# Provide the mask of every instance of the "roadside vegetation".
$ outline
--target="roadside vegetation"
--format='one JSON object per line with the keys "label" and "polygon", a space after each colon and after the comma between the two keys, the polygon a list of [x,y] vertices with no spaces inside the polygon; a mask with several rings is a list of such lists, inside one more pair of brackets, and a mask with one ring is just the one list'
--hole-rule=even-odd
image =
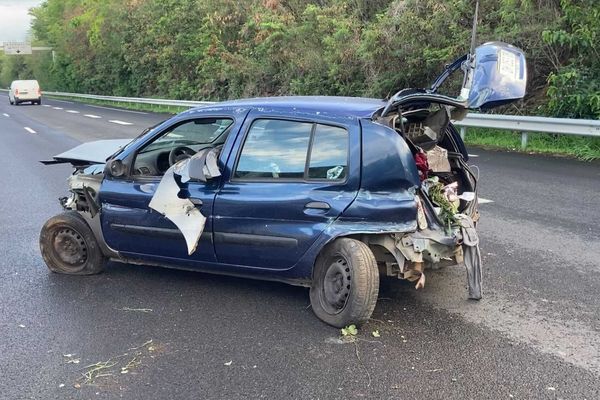
{"label": "roadside vegetation", "polygon": [[600,160],[600,138],[559,135],[554,135],[543,133],[529,133],[527,147],[524,151],[521,148],[521,134],[504,130],[500,130],[477,128],[469,128],[465,137],[465,142],[471,146],[476,146],[488,149],[494,149],[512,151],[537,153],[570,156],[585,161]]}
{"label": "roadside vegetation", "polygon": [[[202,100],[220,100],[243,97],[294,94],[310,94],[385,97],[404,87],[427,87],[447,62],[468,51],[474,0],[111,0],[99,1],[77,0],[47,0],[31,12],[35,17],[33,32],[36,42],[55,48],[55,59],[48,53],[25,56],[0,57],[0,85],[6,87],[12,79],[35,76],[46,90],[125,96]],[[579,118],[600,118],[600,5],[597,0],[481,0],[478,42],[502,40],[523,48],[527,54],[529,74],[528,97],[517,106],[499,112]],[[452,86],[445,92],[456,94]]]}

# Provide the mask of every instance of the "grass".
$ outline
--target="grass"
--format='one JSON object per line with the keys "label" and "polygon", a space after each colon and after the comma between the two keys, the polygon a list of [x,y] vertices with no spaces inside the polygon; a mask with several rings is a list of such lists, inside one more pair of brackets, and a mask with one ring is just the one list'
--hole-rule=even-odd
{"label": "grass", "polygon": [[144,111],[160,113],[176,114],[187,110],[191,107],[172,106],[156,105],[152,104],[134,103],[92,99],[84,99],[76,97],[62,96],[44,95],[44,97],[60,100],[65,100],[88,104],[100,105],[110,107],[114,107],[137,111]]}
{"label": "grass", "polygon": [[566,135],[557,135],[541,133],[529,133],[527,146],[525,150],[521,150],[521,134],[509,131],[483,128],[468,128],[465,138],[466,145],[472,145],[490,149],[506,150],[533,153],[539,153],[574,157],[580,160],[589,161],[600,159],[600,138]]}

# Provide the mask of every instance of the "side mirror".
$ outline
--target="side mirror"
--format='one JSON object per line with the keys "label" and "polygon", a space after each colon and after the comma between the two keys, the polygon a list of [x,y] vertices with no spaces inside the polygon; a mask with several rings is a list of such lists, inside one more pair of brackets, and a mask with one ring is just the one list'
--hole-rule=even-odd
{"label": "side mirror", "polygon": [[527,79],[526,62],[524,54],[519,48],[502,42],[490,42],[475,48],[475,61],[473,67],[471,84],[469,90],[467,109],[487,109],[510,103],[523,98],[525,95]]}
{"label": "side mirror", "polygon": [[182,183],[186,183],[191,179],[206,182],[211,179],[221,176],[218,164],[219,149],[215,148],[207,148],[201,150],[190,158],[181,161],[176,164],[174,168],[174,173],[180,176]]}
{"label": "side mirror", "polygon": [[108,172],[109,175],[114,177],[118,177],[123,176],[126,172],[126,167],[121,160],[115,159],[111,160],[109,160],[106,165],[105,172]]}

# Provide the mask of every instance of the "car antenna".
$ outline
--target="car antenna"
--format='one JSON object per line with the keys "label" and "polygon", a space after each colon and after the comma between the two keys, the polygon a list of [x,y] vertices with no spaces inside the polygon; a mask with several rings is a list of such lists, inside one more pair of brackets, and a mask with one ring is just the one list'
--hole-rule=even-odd
{"label": "car antenna", "polygon": [[463,84],[459,98],[466,100],[468,99],[471,85],[472,74],[470,73],[474,66],[475,56],[475,50],[477,34],[478,15],[479,7],[479,0],[476,0],[475,5],[475,9],[472,28],[471,43],[469,53],[466,59],[462,65],[462,68],[464,72]]}
{"label": "car antenna", "polygon": [[476,42],[477,30],[478,20],[479,0],[476,0],[474,16],[472,29],[472,33],[470,51],[470,56],[473,57],[474,55]]}

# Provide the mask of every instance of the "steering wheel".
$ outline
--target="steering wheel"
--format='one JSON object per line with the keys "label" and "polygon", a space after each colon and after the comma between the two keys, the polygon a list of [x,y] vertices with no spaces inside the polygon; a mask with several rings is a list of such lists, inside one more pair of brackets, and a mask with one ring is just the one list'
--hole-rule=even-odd
{"label": "steering wheel", "polygon": [[186,146],[179,146],[172,149],[169,154],[169,165],[171,166],[180,161],[184,159],[189,158],[195,154],[197,152],[192,149]]}

